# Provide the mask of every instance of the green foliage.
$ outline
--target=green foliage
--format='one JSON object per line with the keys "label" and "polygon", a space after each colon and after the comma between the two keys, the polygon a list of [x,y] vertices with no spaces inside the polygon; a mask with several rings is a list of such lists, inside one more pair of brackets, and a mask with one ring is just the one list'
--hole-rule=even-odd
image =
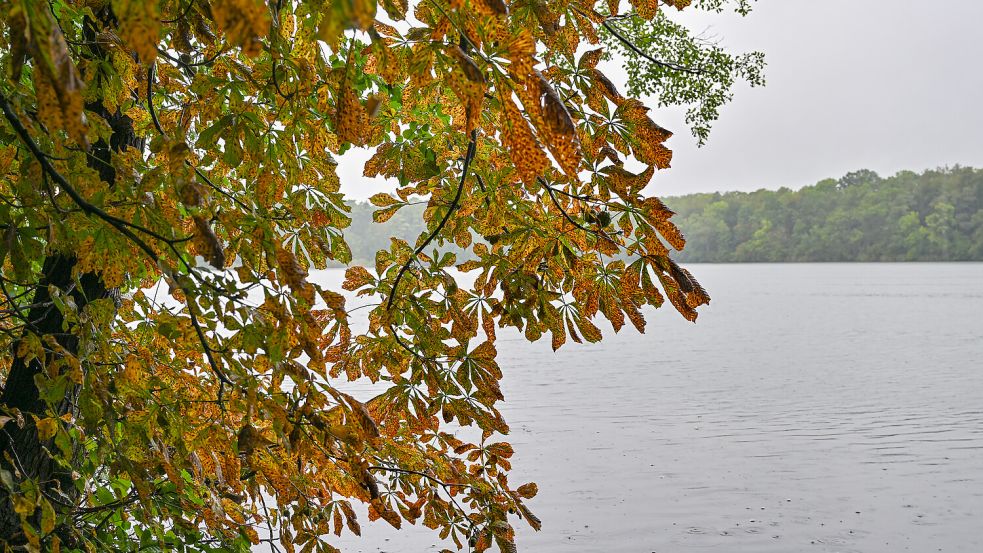
{"label": "green foliage", "polygon": [[851,173],[838,180],[825,180],[797,191],[790,190],[696,194],[666,199],[681,227],[687,229],[688,245],[679,258],[693,262],[919,261],[983,261],[983,170],[955,167],[916,174],[907,170],[885,180],[868,170]]}
{"label": "green foliage", "polygon": [[[708,139],[712,122],[716,120],[722,107],[732,100],[734,83],[742,80],[752,87],[764,85],[765,54],[758,52],[735,54],[728,51],[715,42],[694,33],[662,10],[650,21],[632,16],[604,23],[605,32],[602,36],[605,43],[626,58],[625,66],[629,79],[628,93],[634,96],[650,96],[655,98],[660,106],[687,106],[686,120],[701,146]],[[700,7],[715,11],[721,11],[726,3],[722,0],[703,2]],[[736,9],[739,13],[747,13],[750,9],[747,2],[740,2]],[[625,35],[634,37],[631,43],[622,39]],[[637,49],[643,50],[646,55],[639,55]]]}

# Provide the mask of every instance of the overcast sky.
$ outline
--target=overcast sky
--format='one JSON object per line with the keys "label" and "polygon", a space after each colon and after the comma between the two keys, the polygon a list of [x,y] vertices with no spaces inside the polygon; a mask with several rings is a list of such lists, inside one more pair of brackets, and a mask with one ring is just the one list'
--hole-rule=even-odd
{"label": "overcast sky", "polygon": [[[658,173],[648,191],[662,196],[709,191],[797,188],[866,167],[887,176],[903,169],[920,170],[958,164],[983,167],[983,69],[983,2],[972,0],[921,2],[914,0],[759,0],[748,18],[685,10],[673,18],[697,30],[707,29],[732,51],[762,50],[767,55],[766,88],[737,88],[734,102],[724,107],[706,146],[698,149],[684,122],[681,110],[653,110],[652,117],[677,134],[668,143],[675,153],[672,169]],[[359,177],[353,166],[368,156],[356,154],[343,161],[344,192],[361,199],[390,186]]]}

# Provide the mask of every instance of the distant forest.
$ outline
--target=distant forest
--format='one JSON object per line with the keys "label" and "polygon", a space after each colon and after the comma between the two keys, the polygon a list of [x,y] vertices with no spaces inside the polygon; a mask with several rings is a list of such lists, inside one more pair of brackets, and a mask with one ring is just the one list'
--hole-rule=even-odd
{"label": "distant forest", "polygon": [[[916,173],[906,170],[886,179],[869,170],[854,171],[839,179],[828,179],[801,189],[760,190],[753,192],[704,193],[664,198],[665,203],[677,213],[673,219],[688,239],[685,251],[674,255],[678,261],[703,262],[914,261],[983,261],[983,170],[957,167]],[[389,247],[389,235],[414,241],[423,229],[422,218],[423,205],[406,206],[384,225],[372,223],[371,213],[378,209],[366,203],[353,203],[352,210],[353,224],[345,233],[357,262],[370,262],[378,249]]]}

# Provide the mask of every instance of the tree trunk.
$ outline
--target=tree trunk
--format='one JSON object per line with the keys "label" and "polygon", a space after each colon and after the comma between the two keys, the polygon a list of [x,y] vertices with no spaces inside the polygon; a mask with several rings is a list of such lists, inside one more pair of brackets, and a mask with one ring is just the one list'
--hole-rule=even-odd
{"label": "tree trunk", "polygon": [[[9,471],[13,475],[20,473],[14,480],[36,479],[47,494],[63,502],[69,501],[77,495],[71,476],[61,469],[45,451],[54,447],[50,440],[43,444],[39,439],[31,414],[44,418],[46,406],[35,383],[35,376],[43,370],[44,363],[55,359],[50,354],[45,360],[35,359],[28,363],[13,352],[14,359],[0,398],[0,406],[9,409],[18,408],[24,415],[22,428],[14,421],[7,422],[0,436],[0,455],[5,456],[0,462],[0,469]],[[62,332],[62,313],[50,302],[49,285],[67,292],[73,281],[72,272],[77,260],[66,255],[56,254],[45,259],[41,280],[33,298],[34,307],[29,311],[28,316],[33,325],[25,330],[39,336],[54,335],[62,347],[74,354],[78,352],[78,338],[70,331]],[[0,540],[16,543],[23,540],[20,518],[14,510],[5,489],[0,488]],[[81,276],[71,295],[81,311],[89,301],[106,297],[108,292],[96,275],[89,273]],[[79,392],[77,388],[69,391],[57,407],[56,415],[62,415],[71,411]],[[5,459],[8,454],[13,461],[13,467]]]}
{"label": "tree trunk", "polygon": [[[55,359],[50,353],[45,360],[35,359],[28,363],[16,355],[16,344],[11,353],[13,361],[0,397],[0,408],[17,408],[24,414],[24,427],[20,428],[15,420],[8,422],[0,433],[0,470],[9,471],[17,483],[31,478],[37,481],[56,509],[63,503],[73,503],[78,496],[71,473],[58,465],[44,449],[54,450],[53,443],[40,443],[31,414],[44,418],[46,406],[35,383],[35,376],[43,370],[45,364]],[[72,328],[62,329],[64,318],[58,308],[51,304],[50,285],[70,294],[80,312],[92,301],[106,298],[119,292],[107,290],[97,273],[87,273],[72,277],[77,260],[71,252],[50,252],[45,260],[24,331],[38,336],[53,335],[64,349],[76,356],[79,350],[79,341]],[[133,147],[143,148],[143,141],[134,135],[132,120],[121,113],[109,113],[100,102],[86,104],[87,111],[106,120],[113,131],[108,142],[102,139],[93,144],[87,155],[89,166],[96,170],[109,188],[115,185],[116,175],[111,154]],[[23,543],[25,539],[21,529],[21,522],[4,487],[0,485],[0,542]],[[113,26],[115,19],[108,7],[96,14],[101,22],[89,21],[85,32],[94,39],[103,26]],[[81,387],[76,385],[55,408],[58,417],[74,410]],[[91,52],[94,57],[101,57],[104,53],[96,45]],[[13,465],[5,459],[8,455],[13,461]]]}

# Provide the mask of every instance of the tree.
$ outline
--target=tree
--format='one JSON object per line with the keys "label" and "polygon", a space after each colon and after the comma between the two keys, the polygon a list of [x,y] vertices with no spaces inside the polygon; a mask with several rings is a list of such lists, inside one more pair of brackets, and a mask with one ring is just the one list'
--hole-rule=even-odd
{"label": "tree", "polygon": [[[720,106],[720,90],[706,85],[758,67],[691,39],[682,25],[667,25],[666,7],[684,8],[690,0],[617,2],[502,0],[276,0],[50,0],[9,0],[2,3],[9,42],[1,51],[0,212],[2,394],[0,398],[0,541],[17,550],[242,551],[264,540],[278,550],[333,551],[325,535],[359,531],[358,508],[393,525],[419,521],[462,546],[514,550],[513,521],[541,524],[525,504],[537,486],[509,482],[508,426],[495,406],[502,398],[495,346],[497,328],[513,327],[533,341],[549,333],[553,345],[602,339],[595,319],[645,330],[642,309],[668,301],[690,321],[709,295],[669,254],[685,245],[666,205],[641,191],[670,161],[669,132],[655,123],[640,100],[622,95],[598,67],[615,43],[630,50],[631,63],[661,68],[637,79],[655,93],[669,85],[685,104]],[[334,158],[354,146],[375,148],[364,172],[398,180],[397,193],[372,197],[380,224],[411,203],[425,201],[425,230],[414,243],[396,239],[376,254],[374,267],[348,267],[344,288],[374,300],[367,330],[353,334],[346,297],[309,279],[307,271],[352,257],[342,233],[349,221]],[[645,52],[663,41],[694,46],[682,61],[700,61],[699,48],[712,48],[713,65],[687,67]],[[361,401],[343,391],[356,378],[379,383],[384,393]],[[454,268],[476,275],[473,287],[461,288],[453,276]],[[474,258],[459,264],[447,246],[470,249]]]}

